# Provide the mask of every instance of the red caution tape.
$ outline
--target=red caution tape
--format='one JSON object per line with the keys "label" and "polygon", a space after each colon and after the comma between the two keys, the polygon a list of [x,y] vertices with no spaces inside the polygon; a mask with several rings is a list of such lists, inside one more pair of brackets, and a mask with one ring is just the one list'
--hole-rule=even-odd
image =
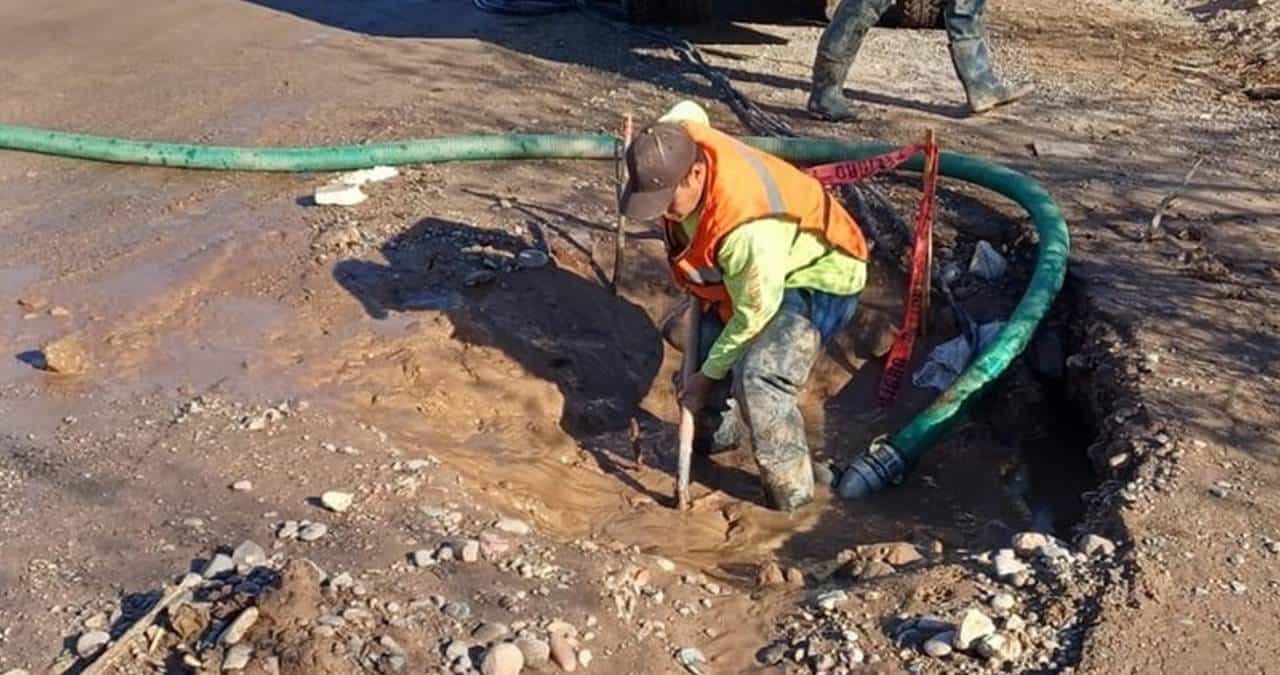
{"label": "red caution tape", "polygon": [[925,283],[928,276],[928,251],[933,219],[933,208],[938,176],[937,167],[939,149],[936,144],[917,144],[865,159],[840,162],[811,167],[806,171],[827,187],[843,184],[858,183],[878,174],[893,170],[919,152],[925,152],[925,168],[923,194],[916,213],[915,235],[906,307],[902,324],[889,353],[878,391],[880,405],[888,407],[895,400],[910,360],[925,298]]}
{"label": "red caution tape", "polygon": [[905,372],[909,364],[925,298],[925,283],[928,277],[928,251],[933,221],[935,196],[938,177],[937,166],[939,150],[937,144],[921,146],[926,154],[923,194],[916,213],[915,235],[906,307],[902,324],[889,353],[878,391],[878,398],[882,407],[888,407],[896,398]]}
{"label": "red caution tape", "polygon": [[807,172],[816,178],[826,186],[861,182],[870,177],[895,169],[916,154],[926,149],[925,145],[912,145],[887,153],[860,160],[852,160],[810,167]]}

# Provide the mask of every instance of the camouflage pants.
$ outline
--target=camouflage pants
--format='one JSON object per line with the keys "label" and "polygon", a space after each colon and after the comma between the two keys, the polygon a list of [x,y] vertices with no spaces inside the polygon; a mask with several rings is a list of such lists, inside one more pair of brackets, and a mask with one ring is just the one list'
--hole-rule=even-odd
{"label": "camouflage pants", "polygon": [[[731,449],[739,444],[745,429],[750,435],[754,456],[767,495],[775,509],[792,510],[813,500],[814,478],[803,421],[796,399],[819,355],[823,344],[850,320],[856,308],[857,296],[833,296],[823,293],[793,289],[787,291],[781,309],[748,346],[730,377],[715,384],[698,419],[695,450],[703,454]],[[702,316],[700,360],[704,360],[724,326],[712,311]]]}
{"label": "camouflage pants", "polygon": [[[818,53],[823,57],[835,62],[852,62],[867,31],[875,25],[895,0],[842,0],[835,11],[832,19],[820,38]],[[984,18],[985,0],[949,0],[944,8],[944,21],[950,42],[985,39]]]}

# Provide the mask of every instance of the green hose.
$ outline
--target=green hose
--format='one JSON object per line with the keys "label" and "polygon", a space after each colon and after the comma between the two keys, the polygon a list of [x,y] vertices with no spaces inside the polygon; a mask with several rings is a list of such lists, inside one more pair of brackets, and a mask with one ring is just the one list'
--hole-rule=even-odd
{"label": "green hose", "polygon": [[[353,170],[379,165],[398,165],[470,160],[528,159],[613,159],[617,150],[617,138],[605,135],[535,135],[467,136],[350,146],[261,149],[147,142],[0,124],[0,148],[101,161],[196,169],[299,172]],[[878,441],[852,464],[840,484],[841,494],[851,498],[861,497],[902,476],[986,387],[996,380],[1023,350],[1063,284],[1070,240],[1062,214],[1048,193],[1032,179],[1016,171],[964,155],[943,152],[939,173],[992,190],[1015,201],[1027,211],[1039,233],[1038,261],[1027,290],[999,335],[939,398],[888,439]],[[832,139],[744,138],[748,143],[801,165],[868,157],[892,149],[885,144],[856,144]],[[922,161],[918,157],[904,166],[907,170],[921,171]]]}

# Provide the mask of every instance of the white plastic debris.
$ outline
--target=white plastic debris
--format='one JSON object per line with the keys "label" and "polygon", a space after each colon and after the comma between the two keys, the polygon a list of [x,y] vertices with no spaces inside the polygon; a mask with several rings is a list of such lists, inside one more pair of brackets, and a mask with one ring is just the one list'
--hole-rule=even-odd
{"label": "white plastic debris", "polygon": [[979,278],[991,282],[996,281],[1003,276],[1007,268],[1007,262],[1004,257],[993,248],[986,240],[978,242],[969,266],[970,273]]}
{"label": "white plastic debris", "polygon": [[338,182],[350,186],[361,186],[373,182],[380,182],[398,176],[399,172],[396,168],[388,166],[376,166],[371,168],[354,171],[343,174],[338,178]]}
{"label": "white plastic debris", "polygon": [[[944,390],[952,384],[968,363],[976,347],[970,344],[961,336],[938,345],[930,354],[926,362],[914,373],[912,381],[915,386],[921,388],[934,388],[940,391]],[[1004,326],[1004,322],[992,322],[978,326],[978,341],[977,350],[985,349]]]}
{"label": "white plastic debris", "polygon": [[352,206],[359,204],[365,201],[367,197],[358,186],[344,184],[339,182],[328,184],[316,189],[314,196],[315,203],[319,205]]}

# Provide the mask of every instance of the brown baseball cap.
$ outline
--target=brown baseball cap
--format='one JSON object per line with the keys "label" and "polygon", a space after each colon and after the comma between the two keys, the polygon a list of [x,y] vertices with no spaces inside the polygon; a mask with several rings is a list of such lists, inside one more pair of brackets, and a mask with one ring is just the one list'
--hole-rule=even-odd
{"label": "brown baseball cap", "polygon": [[681,125],[666,123],[657,123],[642,130],[629,145],[625,157],[629,178],[621,199],[621,208],[624,215],[637,220],[654,220],[663,214],[670,205],[676,188],[692,166],[697,156],[697,145]]}

